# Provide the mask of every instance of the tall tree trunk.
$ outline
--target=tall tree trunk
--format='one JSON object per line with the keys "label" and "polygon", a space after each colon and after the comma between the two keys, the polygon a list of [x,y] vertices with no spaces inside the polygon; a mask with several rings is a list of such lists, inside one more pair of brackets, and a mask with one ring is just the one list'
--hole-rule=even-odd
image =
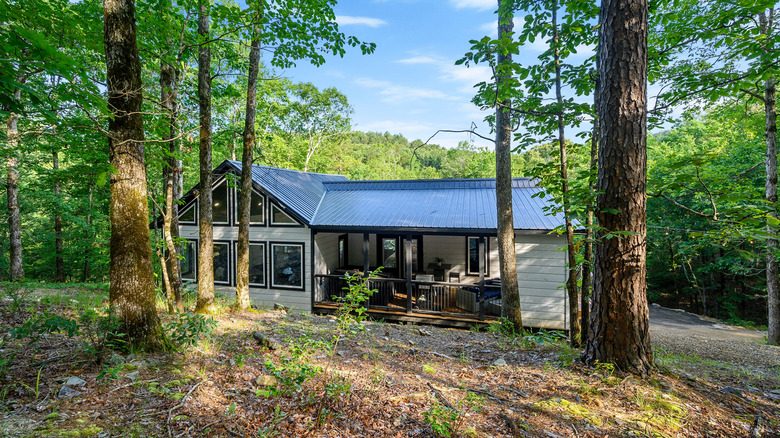
{"label": "tall tree trunk", "polygon": [[[592,288],[593,250],[593,243],[594,233],[593,229],[594,221],[594,204],[595,199],[589,198],[586,216],[586,230],[584,254],[583,273],[580,298],[581,300],[581,327],[582,345],[586,345],[589,332],[590,314],[590,296]],[[599,73],[599,50],[597,44],[596,53],[596,61],[594,95],[593,126],[592,130],[590,157],[589,188],[589,192],[591,196],[595,196],[596,190],[596,184],[595,177],[597,170],[597,163],[599,139],[599,119],[598,115],[599,109],[599,81],[598,77]]]}
{"label": "tall tree trunk", "polygon": [[[497,209],[497,232],[500,268],[500,274],[502,285],[502,316],[514,324],[519,329],[523,327],[516,264],[515,240],[512,204],[511,144],[511,99],[501,97],[496,109],[496,187]],[[505,0],[498,0],[498,32],[499,38],[509,38],[508,34],[513,31],[513,15],[512,2]],[[508,80],[511,73],[507,70],[497,73],[496,86],[500,90]],[[498,69],[502,69],[502,64],[511,63],[511,54],[499,52],[497,57]]]}
{"label": "tall tree trunk", "polygon": [[563,102],[561,88],[561,77],[559,41],[559,34],[557,22],[558,2],[553,0],[552,7],[553,46],[553,53],[555,65],[555,80],[556,100],[558,104],[557,122],[558,126],[558,139],[560,155],[560,169],[561,187],[567,244],[568,266],[568,274],[566,284],[569,306],[569,330],[570,344],[575,347],[579,347],[581,340],[579,306],[579,292],[577,287],[576,250],[574,242],[574,234],[569,203],[568,167],[567,151],[565,140],[563,109]]}
{"label": "tall tree trunk", "polygon": [[151,243],[149,234],[143,123],[141,110],[142,102],[141,68],[136,41],[135,6],[133,0],[104,0],[104,23],[108,94],[108,107],[113,116],[109,121],[109,155],[113,170],[110,187],[111,196],[110,209],[111,232],[110,243],[110,303],[123,325],[124,330],[131,345],[153,347],[160,345],[162,332],[155,306],[155,296],[152,265]]}
{"label": "tall tree trunk", "polygon": [[596,241],[593,302],[589,337],[583,359],[589,363],[600,362],[613,364],[622,370],[644,376],[650,373],[653,365],[649,334],[649,321],[646,294],[646,168],[647,104],[647,61],[648,11],[647,0],[603,0],[600,16],[600,104],[599,108],[600,134],[597,210],[597,217],[601,230]]}
{"label": "tall tree trunk", "polygon": [[[10,281],[19,280],[24,277],[21,230],[21,218],[18,199],[18,182],[19,176],[18,167],[19,161],[18,140],[18,125],[19,115],[11,111],[7,121],[7,135],[8,149],[7,172],[7,204],[10,244],[9,248],[10,254]],[[17,101],[21,98],[21,90],[17,89],[14,93],[14,100]]]}
{"label": "tall tree trunk", "polygon": [[91,230],[91,211],[93,203],[93,199],[94,183],[90,183],[89,190],[89,200],[86,218],[86,242],[84,254],[84,261],[82,281],[87,282],[90,276],[90,261],[91,249],[93,242],[93,238]]}
{"label": "tall tree trunk", "polygon": [[[776,88],[774,79],[766,80],[764,97],[766,121],[766,200],[771,207],[769,215],[776,219],[778,215],[776,205],[778,198],[777,143],[777,122],[775,96]],[[780,247],[777,236],[777,228],[767,225],[767,233],[772,237],[767,239],[767,266],[766,270],[768,301],[768,332],[767,339],[768,343],[776,345],[780,344],[780,266],[778,262],[778,251]]]}
{"label": "tall tree trunk", "polygon": [[55,180],[54,185],[55,203],[56,203],[54,223],[55,239],[55,282],[61,283],[65,281],[63,253],[62,217],[60,212],[61,194],[61,189],[59,179],[59,162],[58,151],[54,150],[52,153],[54,176]]}
{"label": "tall tree trunk", "polygon": [[241,178],[241,196],[239,202],[239,227],[237,261],[237,273],[236,306],[241,309],[249,308],[250,304],[249,293],[249,233],[252,190],[252,173],[253,151],[255,140],[256,94],[259,69],[260,47],[259,30],[256,26],[250,50],[245,125],[243,136],[242,171]]}
{"label": "tall tree trunk", "polygon": [[[200,168],[199,203],[199,246],[198,269],[198,295],[195,312],[211,314],[215,311],[214,298],[213,240],[212,177],[211,99],[210,48],[208,42],[203,42],[199,48],[198,91],[199,103],[200,135],[199,156]],[[207,41],[209,37],[209,5],[207,0],[199,0],[198,35],[203,41]]]}
{"label": "tall tree trunk", "polygon": [[[764,106],[765,106],[766,170],[765,195],[767,202],[770,206],[770,216],[776,219],[778,214],[776,205],[778,201],[777,139],[776,90],[776,83],[774,78],[770,78],[765,83]],[[776,228],[768,224],[766,228],[769,236],[767,240],[766,267],[768,318],[768,327],[767,342],[776,345],[780,345],[780,263],[778,256],[780,245]],[[773,31],[774,23],[774,9],[769,9],[768,14],[761,12],[759,16],[761,34],[768,35]]]}
{"label": "tall tree trunk", "polygon": [[177,310],[183,312],[183,303],[181,294],[182,282],[180,271],[180,264],[175,239],[179,236],[178,229],[178,207],[175,187],[175,183],[179,169],[178,153],[175,140],[176,134],[176,72],[172,65],[163,59],[160,70],[161,100],[163,110],[169,114],[169,123],[168,130],[164,134],[164,140],[168,140],[169,150],[164,169],[165,193],[165,209],[163,231],[167,252],[167,257],[161,266],[166,272],[165,279],[172,296],[168,301],[174,303],[169,311]]}

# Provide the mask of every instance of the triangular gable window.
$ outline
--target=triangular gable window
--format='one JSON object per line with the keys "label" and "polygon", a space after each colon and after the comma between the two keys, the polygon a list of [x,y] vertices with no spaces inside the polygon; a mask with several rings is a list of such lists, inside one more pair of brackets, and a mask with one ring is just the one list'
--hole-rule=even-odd
{"label": "triangular gable window", "polygon": [[275,205],[272,204],[271,209],[271,225],[280,226],[300,226],[299,222],[298,222]]}
{"label": "triangular gable window", "polygon": [[179,222],[182,224],[196,224],[196,207],[197,202],[193,202],[188,209],[183,212],[179,214]]}

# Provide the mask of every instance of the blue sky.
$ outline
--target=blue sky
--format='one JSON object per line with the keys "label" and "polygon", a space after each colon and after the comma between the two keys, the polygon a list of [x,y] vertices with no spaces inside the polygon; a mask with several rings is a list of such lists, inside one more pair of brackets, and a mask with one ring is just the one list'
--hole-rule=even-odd
{"label": "blue sky", "polygon": [[[350,50],[343,58],[331,57],[319,68],[303,63],[280,74],[298,82],[311,82],[319,88],[335,87],[345,94],[354,109],[353,126],[354,130],[400,133],[410,140],[419,139],[426,140],[439,129],[468,129],[475,121],[481,134],[490,136],[488,128],[482,121],[485,114],[470,102],[474,94],[473,84],[490,78],[490,71],[484,66],[469,67],[453,65],[470,47],[469,40],[496,34],[495,11],[497,0],[340,0],[335,9],[342,32],[377,44],[375,54],[363,56],[358,50]],[[469,140],[468,134],[439,134],[431,143],[453,147],[463,140]],[[474,138],[476,144],[488,146],[487,142]]]}

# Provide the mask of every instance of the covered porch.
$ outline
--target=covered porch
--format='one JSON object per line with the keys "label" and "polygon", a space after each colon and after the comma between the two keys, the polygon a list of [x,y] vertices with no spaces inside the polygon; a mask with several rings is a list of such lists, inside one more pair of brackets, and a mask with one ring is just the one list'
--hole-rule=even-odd
{"label": "covered porch", "polygon": [[334,312],[338,305],[338,298],[345,296],[347,284],[344,274],[361,275],[374,271],[381,266],[382,270],[370,283],[370,288],[375,291],[368,303],[368,311],[373,316],[389,320],[421,322],[452,326],[465,326],[497,319],[501,314],[501,286],[499,281],[490,277],[498,277],[498,262],[496,238],[488,235],[361,233],[315,232],[312,240],[313,266],[313,278],[312,311],[320,313]]}

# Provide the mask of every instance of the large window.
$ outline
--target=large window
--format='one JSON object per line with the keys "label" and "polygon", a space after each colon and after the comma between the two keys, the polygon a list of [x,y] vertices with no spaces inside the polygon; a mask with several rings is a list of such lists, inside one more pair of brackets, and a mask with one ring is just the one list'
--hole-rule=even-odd
{"label": "large window", "polygon": [[271,204],[271,225],[282,226],[298,226],[299,224],[296,220],[291,217],[275,205]]}
{"label": "large window", "polygon": [[[252,195],[250,203],[250,225],[263,225],[265,221],[264,197],[252,190]],[[239,205],[241,192],[240,188],[236,188],[235,205],[235,223],[239,224]]]}
{"label": "large window", "polygon": [[197,241],[192,240],[188,240],[181,243],[180,248],[180,253],[182,257],[181,264],[181,276],[183,280],[197,281],[197,254],[198,248]]}
{"label": "large window", "polygon": [[[265,263],[266,257],[266,243],[249,242],[249,285],[256,287],[265,287],[266,285]],[[236,241],[236,255],[238,244]]]}
{"label": "large window", "polygon": [[213,217],[213,223],[229,223],[228,193],[228,184],[224,182],[213,189],[212,193]]}
{"label": "large window", "polygon": [[[480,275],[479,266],[479,237],[467,237],[467,275]],[[485,273],[487,274],[489,270],[489,254],[488,239],[485,237],[485,255],[484,253]]]}
{"label": "large window", "polygon": [[214,242],[213,258],[214,276],[214,284],[230,284],[230,253],[229,255],[230,245],[226,242]]}
{"label": "large window", "polygon": [[304,265],[304,261],[303,254],[304,248],[303,244],[297,243],[271,243],[271,287],[303,289]]}

